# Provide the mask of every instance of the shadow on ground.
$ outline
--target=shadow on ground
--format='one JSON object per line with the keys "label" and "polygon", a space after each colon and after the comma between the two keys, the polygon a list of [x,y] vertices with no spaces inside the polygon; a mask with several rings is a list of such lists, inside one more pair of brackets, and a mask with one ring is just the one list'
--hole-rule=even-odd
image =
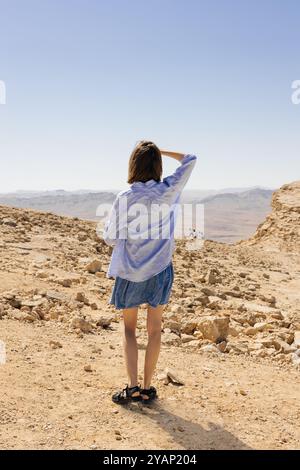
{"label": "shadow on ground", "polygon": [[141,404],[131,405],[126,409],[143,416],[150,420],[152,420],[164,431],[169,434],[172,439],[181,447],[187,450],[252,450],[249,446],[218,424],[209,422],[205,427],[191,420],[188,420],[171,412],[164,407],[162,402],[151,403],[151,406],[142,406]]}

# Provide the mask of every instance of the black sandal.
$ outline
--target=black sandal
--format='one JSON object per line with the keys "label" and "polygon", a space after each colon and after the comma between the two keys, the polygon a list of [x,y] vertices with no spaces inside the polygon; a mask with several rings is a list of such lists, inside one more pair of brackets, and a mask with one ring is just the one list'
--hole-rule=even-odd
{"label": "black sandal", "polygon": [[[148,389],[142,389],[140,390],[141,400],[143,404],[148,404],[157,398],[157,391],[154,386],[153,388],[152,386]],[[145,395],[148,397],[147,399],[143,398],[143,395]]]}
{"label": "black sandal", "polygon": [[[117,404],[123,404],[127,403],[132,400],[133,401],[140,401],[141,398],[140,393],[140,387],[136,386],[129,388],[128,385],[123,390],[115,393],[112,397],[112,401]],[[140,395],[133,396],[133,394],[138,392],[139,394]]]}

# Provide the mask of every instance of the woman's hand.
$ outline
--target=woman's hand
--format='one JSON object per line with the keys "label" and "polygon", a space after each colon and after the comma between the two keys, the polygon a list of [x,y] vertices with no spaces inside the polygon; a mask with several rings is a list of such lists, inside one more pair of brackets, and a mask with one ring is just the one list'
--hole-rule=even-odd
{"label": "woman's hand", "polygon": [[183,158],[185,154],[180,153],[176,152],[165,151],[165,150],[160,149],[162,155],[170,157],[177,160],[177,161],[181,161]]}

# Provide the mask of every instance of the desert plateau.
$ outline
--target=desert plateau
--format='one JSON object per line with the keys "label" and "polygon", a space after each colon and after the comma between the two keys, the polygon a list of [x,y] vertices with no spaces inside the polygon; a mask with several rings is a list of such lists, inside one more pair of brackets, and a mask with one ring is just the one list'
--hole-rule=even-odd
{"label": "desert plateau", "polygon": [[[159,395],[158,401],[149,408],[135,402],[125,407],[115,405],[111,399],[112,393],[126,383],[123,363],[121,314],[108,304],[112,283],[106,276],[111,250],[96,234],[96,222],[27,209],[0,205],[0,334],[2,361],[0,365],[0,449],[11,449],[300,449],[300,181],[284,185],[273,193],[271,211],[250,238],[230,244],[206,239],[202,248],[194,249],[191,240],[177,240],[174,258],[175,281],[171,303],[165,309],[162,339],[162,349],[155,380]],[[142,307],[139,318],[138,331],[139,354],[142,362],[146,342],[145,311]]]}

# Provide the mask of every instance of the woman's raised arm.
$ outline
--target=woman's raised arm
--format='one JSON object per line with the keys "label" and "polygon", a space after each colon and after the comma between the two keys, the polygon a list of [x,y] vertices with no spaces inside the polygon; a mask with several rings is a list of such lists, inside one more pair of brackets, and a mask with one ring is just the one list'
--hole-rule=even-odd
{"label": "woman's raised arm", "polygon": [[183,158],[185,154],[176,152],[172,152],[163,150],[160,149],[162,155],[170,157],[177,160],[177,161],[181,161]]}

